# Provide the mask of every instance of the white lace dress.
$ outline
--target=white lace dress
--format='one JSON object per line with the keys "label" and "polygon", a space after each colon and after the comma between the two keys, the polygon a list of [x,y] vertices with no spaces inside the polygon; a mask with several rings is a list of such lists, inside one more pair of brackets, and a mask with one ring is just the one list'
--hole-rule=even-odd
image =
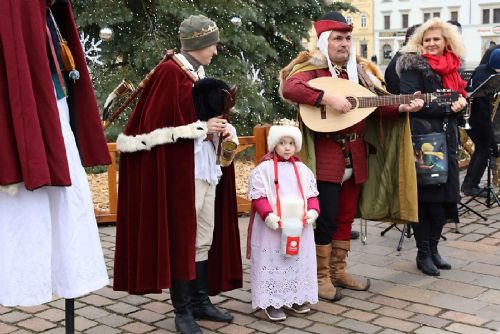
{"label": "white lace dress", "polygon": [[24,184],[18,184],[17,194],[13,195],[0,191],[0,306],[27,306],[36,305],[51,301],[54,294],[66,298],[75,298],[100,288],[108,284],[108,277],[97,228],[89,186],[84,168],[82,167],[74,136],[69,124],[68,106],[65,97],[57,102],[72,183],[71,187],[43,187],[34,191],[25,190]]}
{"label": "white lace dress", "polygon": [[[259,308],[264,309],[270,306],[277,308],[285,306],[291,307],[293,303],[302,304],[306,302],[313,303],[318,303],[318,295],[315,246],[313,229],[311,225],[304,227],[301,237],[299,253],[297,256],[288,257],[283,254],[281,248],[281,230],[274,231],[268,228],[258,213],[256,212],[251,229],[251,277],[252,305],[254,309]],[[300,219],[304,211],[304,207],[293,166],[291,162],[278,162],[279,188],[282,211],[282,218],[294,216]],[[267,160],[258,165],[252,172],[249,178],[249,200],[267,197],[276,214],[276,199],[274,181],[274,160]],[[318,196],[316,181],[312,172],[302,162],[296,162],[306,198]]]}

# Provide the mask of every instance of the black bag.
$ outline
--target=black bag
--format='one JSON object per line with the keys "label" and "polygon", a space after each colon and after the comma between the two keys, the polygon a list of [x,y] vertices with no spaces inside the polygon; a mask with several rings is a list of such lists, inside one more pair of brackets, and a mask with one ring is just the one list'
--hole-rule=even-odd
{"label": "black bag", "polygon": [[448,161],[446,136],[445,132],[435,132],[431,133],[418,135],[412,135],[413,148],[415,159],[417,182],[418,186],[423,186],[443,184],[447,183],[448,171]]}

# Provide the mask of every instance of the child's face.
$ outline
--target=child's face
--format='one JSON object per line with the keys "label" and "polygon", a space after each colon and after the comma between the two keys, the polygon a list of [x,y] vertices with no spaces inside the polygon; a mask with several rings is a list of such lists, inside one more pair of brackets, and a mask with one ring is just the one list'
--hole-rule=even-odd
{"label": "child's face", "polygon": [[294,140],[290,137],[286,136],[288,137],[282,137],[279,141],[275,148],[276,153],[281,156],[285,159],[287,160],[295,154],[296,148]]}

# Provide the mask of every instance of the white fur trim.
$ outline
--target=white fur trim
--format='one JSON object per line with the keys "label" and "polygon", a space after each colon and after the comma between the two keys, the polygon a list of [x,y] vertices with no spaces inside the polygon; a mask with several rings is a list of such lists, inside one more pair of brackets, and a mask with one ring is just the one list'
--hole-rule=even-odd
{"label": "white fur trim", "polygon": [[194,139],[206,135],[207,131],[207,126],[205,122],[198,121],[190,124],[176,127],[168,127],[157,129],[149,133],[136,135],[126,135],[122,133],[118,137],[116,142],[118,151],[127,153],[148,150],[159,145],[175,143],[179,138],[188,139]]}
{"label": "white fur trim", "polygon": [[273,151],[278,143],[280,139],[287,136],[293,138],[295,143],[296,149],[296,154],[301,150],[302,142],[302,135],[299,128],[292,126],[286,126],[276,125],[271,127],[269,132],[268,139],[268,150]]}
{"label": "white fur trim", "polygon": [[0,186],[0,192],[3,192],[10,196],[14,196],[17,194],[20,183],[16,184],[13,184],[4,186]]}

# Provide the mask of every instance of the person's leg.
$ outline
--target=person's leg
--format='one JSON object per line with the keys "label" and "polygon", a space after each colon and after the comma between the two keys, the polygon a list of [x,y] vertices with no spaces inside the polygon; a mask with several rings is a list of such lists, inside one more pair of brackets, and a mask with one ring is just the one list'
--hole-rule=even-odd
{"label": "person's leg", "polygon": [[202,332],[200,328],[196,322],[194,318],[190,308],[191,298],[191,282],[178,280],[171,281],[170,294],[175,315],[175,326],[178,331],[183,334],[201,334]]}
{"label": "person's leg", "polygon": [[216,185],[210,185],[207,181],[195,180],[196,215],[197,219],[196,242],[196,252],[195,261],[198,262],[208,260],[208,253],[212,245],[214,225],[215,213],[214,209],[215,199],[215,193]]}
{"label": "person's leg", "polygon": [[354,177],[343,183],[340,193],[339,203],[339,207],[336,220],[338,225],[337,229],[332,236],[331,246],[332,248],[332,253],[330,261],[330,267],[331,277],[334,285],[354,290],[367,290],[370,285],[370,280],[358,280],[346,272],[347,263],[346,261],[350,247],[350,237],[352,225],[356,213],[358,201],[361,189],[361,185],[355,184]]}
{"label": "person's leg", "polygon": [[[215,213],[214,208],[215,201],[216,185],[211,185],[204,181],[196,180],[196,198],[197,220],[196,255],[196,279],[193,283],[192,311],[193,315],[196,319],[202,319],[220,322],[232,322],[233,316],[223,312],[216,308],[211,302],[209,298],[208,257],[208,253],[212,245]],[[204,195],[203,198],[199,198],[197,194]]]}
{"label": "person's leg", "polygon": [[439,276],[440,272],[433,262],[431,257],[430,244],[430,236],[431,222],[426,219],[419,219],[419,223],[411,225],[413,229],[417,247],[418,250],[416,260],[417,268],[421,270],[424,273],[431,276]]}
{"label": "person's leg", "polygon": [[438,251],[438,245],[442,234],[443,228],[446,222],[444,221],[432,221],[430,229],[430,247],[431,257],[433,262],[438,269],[442,269],[447,270],[451,269],[451,265],[442,258]]}
{"label": "person's leg", "polygon": [[474,168],[475,170],[475,166],[478,154],[476,150],[472,153],[467,169],[466,174],[463,181],[462,186],[462,191],[466,190],[472,187],[471,176],[473,173]]}
{"label": "person's leg", "polygon": [[474,153],[473,153],[467,169],[466,175],[462,184],[461,191],[466,195],[470,196],[475,195],[481,191],[479,184],[486,169],[488,160],[490,156],[490,146],[487,134],[483,134],[470,130],[468,133],[475,146]]}
{"label": "person's leg", "polygon": [[315,237],[316,248],[317,266],[318,292],[319,297],[322,298],[335,301],[341,299],[340,291],[337,290],[332,283],[329,268],[329,263],[332,250],[330,244],[332,235],[336,227],[335,217],[337,212],[340,189],[340,184],[318,181],[319,203],[321,212],[316,222]]}

